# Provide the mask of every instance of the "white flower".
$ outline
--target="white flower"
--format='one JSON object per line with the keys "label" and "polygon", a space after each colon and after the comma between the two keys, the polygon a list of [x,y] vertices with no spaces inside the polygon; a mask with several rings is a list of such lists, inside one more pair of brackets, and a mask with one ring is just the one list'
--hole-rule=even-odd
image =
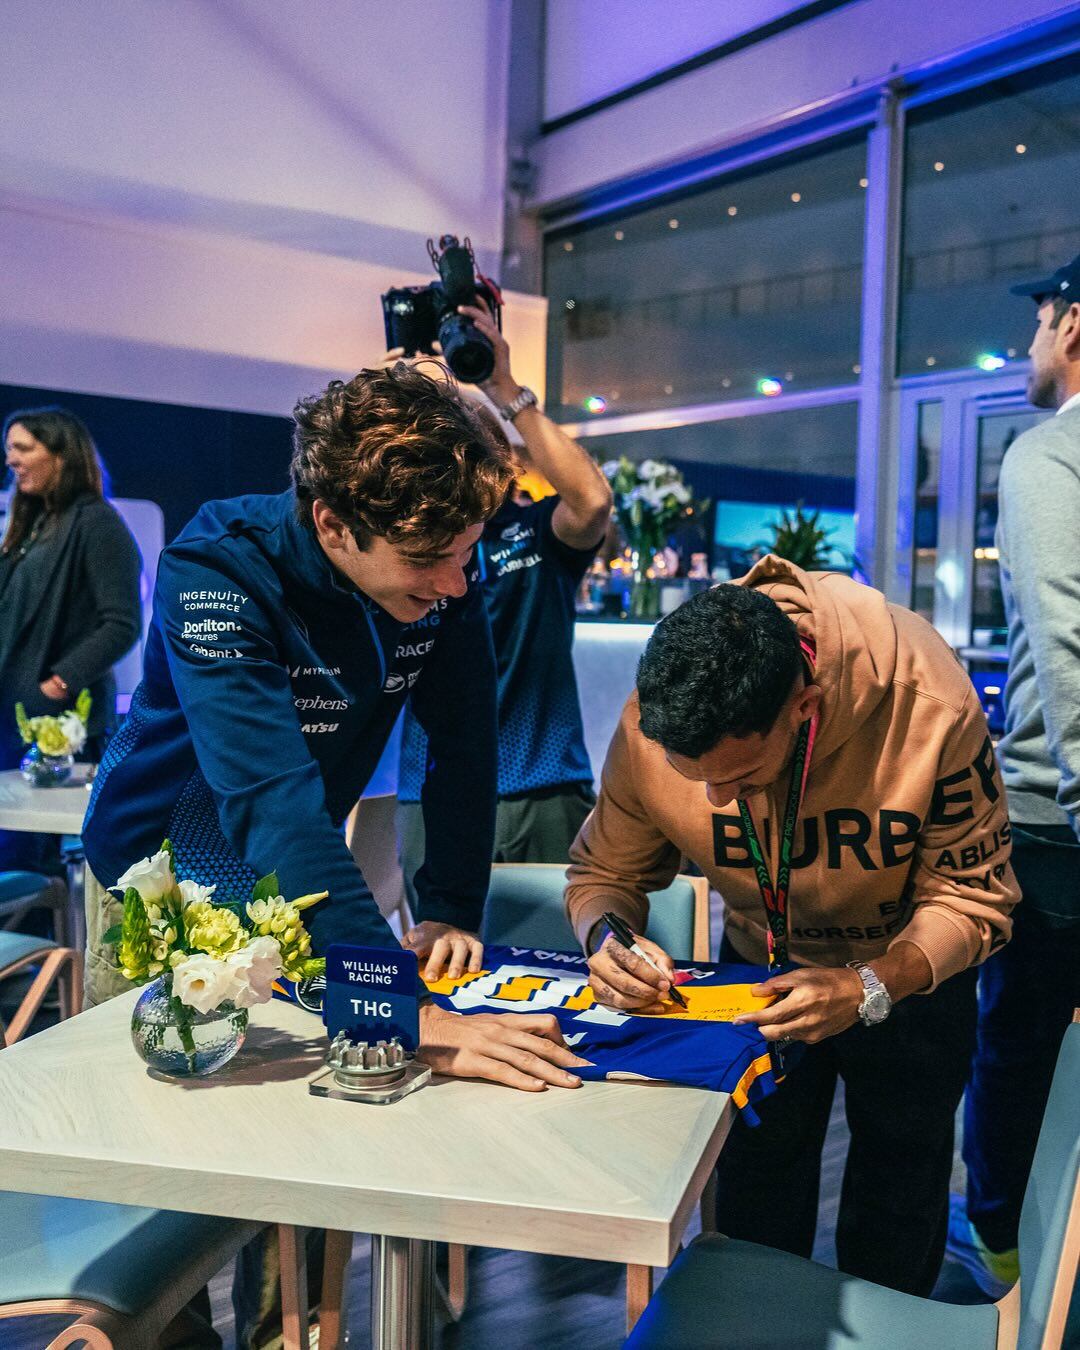
{"label": "white flower", "polygon": [[178,882],[182,906],[185,908],[194,902],[210,902],[217,885],[205,886],[186,879]]}
{"label": "white flower", "polygon": [[69,710],[59,716],[60,727],[68,742],[71,752],[75,754],[79,753],[84,747],[87,737],[86,725],[75,711]]}
{"label": "white flower", "polygon": [[670,471],[670,466],[661,462],[648,459],[638,465],[638,476],[646,481],[663,477]]}
{"label": "white flower", "polygon": [[280,947],[276,941],[269,937],[257,937],[229,957],[227,963],[233,972],[234,988],[232,999],[238,1007],[245,1008],[269,1001],[272,995],[272,985],[282,972],[282,960]]}
{"label": "white flower", "polygon": [[183,1003],[204,1014],[215,1010],[224,1002],[232,998],[236,989],[235,975],[228,962],[219,960],[205,954],[200,953],[187,957],[173,966],[173,983],[174,993]]}
{"label": "white flower", "polygon": [[671,483],[666,489],[669,495],[673,496],[677,502],[683,505],[687,504],[691,499],[691,494],[689,489],[684,483],[676,481]]}
{"label": "white flower", "polygon": [[257,925],[270,922],[279,909],[285,903],[283,897],[279,896],[261,900],[249,901],[246,907],[246,911],[250,920]]}
{"label": "white flower", "polygon": [[130,887],[136,888],[144,902],[153,903],[172,893],[175,885],[170,856],[167,851],[160,851],[151,857],[143,859],[128,869],[117,881],[114,888],[125,892]]}

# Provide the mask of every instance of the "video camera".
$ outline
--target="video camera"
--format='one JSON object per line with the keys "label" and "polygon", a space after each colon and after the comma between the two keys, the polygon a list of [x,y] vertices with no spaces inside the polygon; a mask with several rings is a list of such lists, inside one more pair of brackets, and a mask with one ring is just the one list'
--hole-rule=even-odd
{"label": "video camera", "polygon": [[435,340],[440,344],[443,358],[457,379],[474,385],[489,379],[494,369],[494,350],[491,343],[468,318],[456,312],[460,305],[475,305],[477,294],[484,298],[501,331],[502,296],[497,285],[477,271],[471,243],[467,236],[461,245],[455,235],[443,235],[436,246],[429,238],[427,250],[440,279],[425,286],[393,288],[381,296],[388,349],[403,348],[405,355],[433,354]]}

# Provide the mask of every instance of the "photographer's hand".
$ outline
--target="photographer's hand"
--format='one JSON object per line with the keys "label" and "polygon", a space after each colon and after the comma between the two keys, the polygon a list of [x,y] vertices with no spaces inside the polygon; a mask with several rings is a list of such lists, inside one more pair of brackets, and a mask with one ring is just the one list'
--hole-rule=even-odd
{"label": "photographer's hand", "polygon": [[459,306],[458,312],[473,322],[476,327],[491,344],[494,352],[494,369],[491,377],[478,386],[497,405],[508,403],[517,395],[521,387],[514,379],[511,370],[509,345],[487,307],[478,295],[476,304]]}

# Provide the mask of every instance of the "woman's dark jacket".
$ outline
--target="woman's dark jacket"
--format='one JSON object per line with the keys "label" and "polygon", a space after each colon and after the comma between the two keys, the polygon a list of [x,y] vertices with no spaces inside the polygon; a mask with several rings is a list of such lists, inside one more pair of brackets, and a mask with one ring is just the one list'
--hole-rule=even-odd
{"label": "woman's dark jacket", "polygon": [[[30,716],[59,713],[72,706],[81,688],[89,688],[93,701],[87,733],[96,737],[115,723],[115,682],[111,668],[128,652],[141,634],[140,556],[133,537],[115,509],[101,498],[88,494],[76,500],[48,530],[44,530],[21,561],[0,556],[0,718],[6,732],[14,722],[14,704],[21,699]],[[42,695],[39,685],[55,673],[67,683],[71,697],[63,702]]]}

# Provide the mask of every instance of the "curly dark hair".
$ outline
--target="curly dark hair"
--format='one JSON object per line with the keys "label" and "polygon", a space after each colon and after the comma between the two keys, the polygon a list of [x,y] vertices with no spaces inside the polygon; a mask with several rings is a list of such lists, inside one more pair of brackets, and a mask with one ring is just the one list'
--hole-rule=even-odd
{"label": "curly dark hair", "polygon": [[670,751],[697,760],[724,738],[767,733],[772,728],[803,667],[798,632],[792,620],[767,595],[747,587],[725,584],[700,593],[658,623],[639,662],[637,677],[641,733]]}
{"label": "curly dark hair", "polygon": [[373,536],[380,535],[415,558],[437,555],[459,534],[497,512],[514,482],[514,472],[509,445],[494,417],[484,408],[467,402],[448,379],[437,379],[401,362],[386,370],[365,369],[348,382],[333,381],[323,393],[300,401],[294,410],[296,424],[291,469],[301,523],[313,529],[312,505],[319,498],[351,529],[361,550],[369,546]]}

